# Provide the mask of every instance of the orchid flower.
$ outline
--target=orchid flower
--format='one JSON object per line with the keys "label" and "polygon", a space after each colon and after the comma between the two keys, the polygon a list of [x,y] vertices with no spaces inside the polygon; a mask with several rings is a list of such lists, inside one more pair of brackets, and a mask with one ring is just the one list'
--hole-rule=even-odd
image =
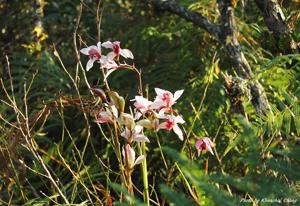
{"label": "orchid flower", "polygon": [[165,129],[169,131],[173,130],[175,134],[179,137],[180,140],[183,140],[183,135],[182,131],[177,124],[182,124],[186,122],[181,118],[183,117],[170,115],[165,115],[165,118],[168,120],[165,122],[161,123],[158,127],[158,129]]}
{"label": "orchid flower", "polygon": [[150,107],[153,103],[154,102],[150,101],[147,99],[141,96],[136,96],[135,95],[135,99],[131,100],[136,102],[134,104],[135,109],[139,112],[136,112],[135,119],[139,119],[142,115],[149,111],[151,111]]}
{"label": "orchid flower", "polygon": [[104,109],[106,110],[101,112],[97,115],[96,119],[96,122],[101,123],[108,123],[113,122],[113,119],[118,117],[118,112],[117,108],[113,105],[112,107],[111,105],[111,110],[108,108]]}
{"label": "orchid flower", "polygon": [[118,66],[118,65],[114,60],[107,56],[102,55],[102,56],[101,60],[100,58],[101,68],[112,69],[117,68]]}
{"label": "orchid flower", "polygon": [[150,142],[148,138],[142,134],[141,134],[143,127],[140,125],[136,125],[133,130],[131,130],[126,127],[125,128],[123,132],[122,131],[121,136],[125,138],[130,144],[132,141],[141,142]]}
{"label": "orchid flower", "polygon": [[109,42],[111,41],[107,41],[103,43],[102,42],[102,46],[106,48],[109,48],[113,50],[112,52],[109,52],[107,56],[112,59],[116,58],[115,57],[119,58],[120,55],[124,57],[124,58],[128,58],[133,59],[134,57],[131,51],[127,49],[123,49],[120,47],[120,43],[119,41]]}
{"label": "orchid flower", "polygon": [[155,91],[157,95],[153,104],[151,107],[151,108],[155,109],[159,109],[163,107],[165,107],[169,108],[176,103],[176,101],[182,94],[184,90],[179,90],[174,93],[174,95],[170,92],[169,91],[158,88],[155,88]]}
{"label": "orchid flower", "polygon": [[100,60],[102,56],[101,53],[101,42],[99,42],[98,41],[97,46],[93,45],[82,49],[80,51],[82,54],[90,56],[89,57],[89,59],[86,66],[86,70],[88,71],[92,68],[95,61]]}
{"label": "orchid flower", "polygon": [[211,141],[209,137],[205,137],[202,139],[197,140],[195,146],[197,150],[198,156],[199,157],[202,151],[208,150],[212,155],[214,155],[212,149],[214,147],[214,143]]}
{"label": "orchid flower", "polygon": [[139,156],[136,160],[135,156],[135,152],[128,143],[127,145],[126,143],[126,145],[122,147],[122,153],[124,160],[125,164],[126,162],[126,158],[127,160],[128,166],[131,170],[135,165],[142,163],[142,162],[145,158],[145,156],[143,155]]}

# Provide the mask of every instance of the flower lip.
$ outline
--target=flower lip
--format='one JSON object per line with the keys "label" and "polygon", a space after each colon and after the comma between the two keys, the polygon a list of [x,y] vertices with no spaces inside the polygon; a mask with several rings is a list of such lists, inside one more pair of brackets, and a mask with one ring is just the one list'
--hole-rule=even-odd
{"label": "flower lip", "polygon": [[120,54],[121,49],[120,46],[120,42],[119,41],[115,41],[114,43],[113,41],[113,47],[112,45],[113,49],[113,51],[118,57]]}
{"label": "flower lip", "polygon": [[91,59],[96,59],[96,60],[101,58],[101,54],[97,49],[93,48],[91,48],[88,52],[90,60]]}

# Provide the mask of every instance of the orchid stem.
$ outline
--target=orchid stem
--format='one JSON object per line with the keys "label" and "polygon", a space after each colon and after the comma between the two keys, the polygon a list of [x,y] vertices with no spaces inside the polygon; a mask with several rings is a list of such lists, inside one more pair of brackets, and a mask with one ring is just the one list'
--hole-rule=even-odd
{"label": "orchid stem", "polygon": [[141,142],[141,147],[139,147],[140,149],[141,155],[142,153],[145,157],[145,158],[142,163],[142,172],[143,180],[144,192],[143,190],[144,196],[144,201],[148,206],[150,205],[149,196],[148,178],[147,164],[146,147],[145,142]]}

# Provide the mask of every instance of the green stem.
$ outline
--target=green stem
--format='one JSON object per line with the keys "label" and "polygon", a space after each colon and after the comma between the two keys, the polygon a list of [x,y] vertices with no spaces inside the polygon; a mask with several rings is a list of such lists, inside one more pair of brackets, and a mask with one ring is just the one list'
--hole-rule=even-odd
{"label": "green stem", "polygon": [[145,157],[144,161],[142,163],[142,172],[143,180],[144,192],[143,190],[144,196],[144,201],[148,206],[150,205],[149,196],[148,178],[147,164],[146,147],[145,142],[141,142],[140,153],[144,155]]}

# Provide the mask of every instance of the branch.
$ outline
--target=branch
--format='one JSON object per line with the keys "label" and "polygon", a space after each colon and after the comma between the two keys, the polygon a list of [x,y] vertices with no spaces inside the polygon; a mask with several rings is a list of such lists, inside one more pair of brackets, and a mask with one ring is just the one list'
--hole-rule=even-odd
{"label": "branch", "polygon": [[297,45],[295,41],[293,39],[291,35],[291,31],[285,21],[285,17],[280,6],[277,1],[278,0],[255,0],[256,4],[262,13],[263,15],[264,21],[269,30],[271,31],[276,41],[279,42],[281,38],[282,39],[286,38],[288,39],[287,44],[286,46],[290,53],[291,52],[297,50]]}
{"label": "branch", "polygon": [[176,15],[188,21],[189,22],[191,22],[210,33],[211,34],[218,40],[219,40],[219,35],[220,31],[218,26],[212,23],[205,17],[201,14],[201,13],[189,10],[188,9],[177,4],[175,1],[171,0],[164,0],[166,1],[158,0],[137,0],[138,2],[142,2],[153,6],[163,11],[167,11]]}

